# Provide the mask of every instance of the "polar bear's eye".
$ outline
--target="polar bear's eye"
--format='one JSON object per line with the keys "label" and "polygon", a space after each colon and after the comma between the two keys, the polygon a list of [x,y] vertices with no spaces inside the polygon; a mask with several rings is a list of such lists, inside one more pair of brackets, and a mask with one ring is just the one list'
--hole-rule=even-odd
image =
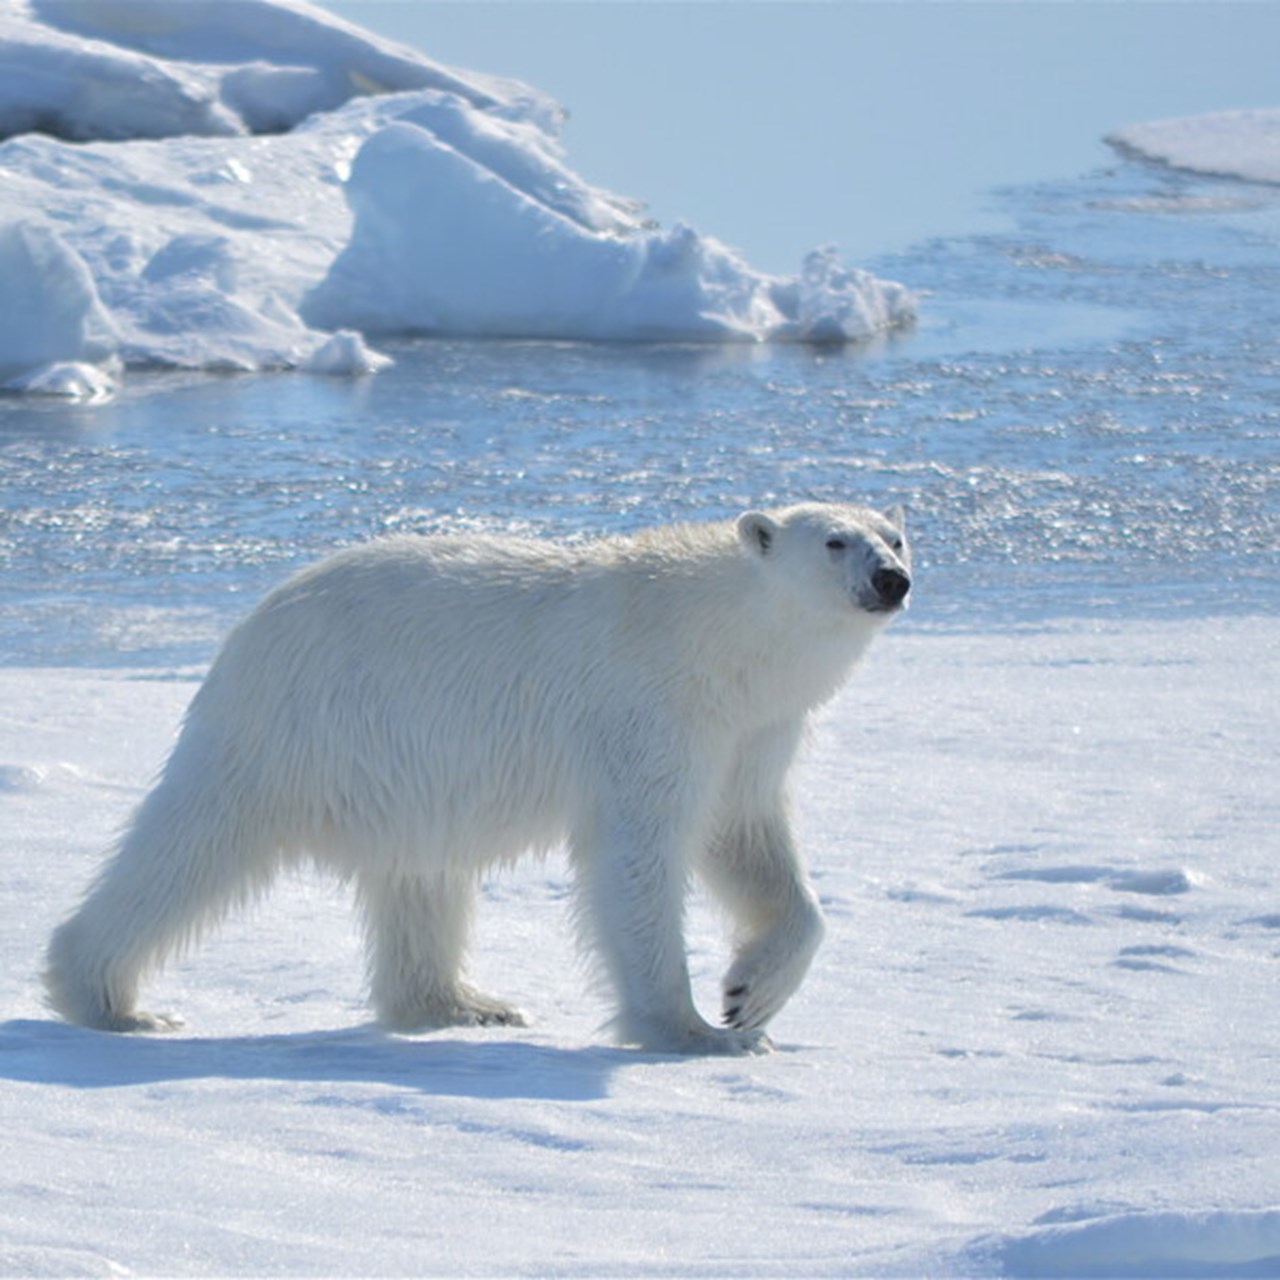
{"label": "polar bear's eye", "polygon": [[896,553],[900,553],[904,547],[904,543],[902,537],[894,537],[890,542],[890,548]]}
{"label": "polar bear's eye", "polygon": [[836,552],[840,552],[846,549],[847,544],[844,538],[834,536],[827,539],[825,544],[827,549]]}

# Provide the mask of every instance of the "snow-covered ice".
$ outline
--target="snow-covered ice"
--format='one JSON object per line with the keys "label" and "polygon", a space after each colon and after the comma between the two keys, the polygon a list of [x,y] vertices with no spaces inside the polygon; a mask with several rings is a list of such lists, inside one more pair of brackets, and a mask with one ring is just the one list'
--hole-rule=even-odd
{"label": "snow-covered ice", "polygon": [[87,264],[53,227],[29,222],[0,225],[0,280],[4,283],[6,304],[0,311],[0,380],[19,390],[43,390],[64,394],[68,379],[83,379],[85,385],[71,394],[94,394],[109,385],[109,371],[118,342],[114,324],[99,301]]}
{"label": "snow-covered ice", "polygon": [[[691,341],[853,341],[911,321],[915,304],[906,289],[817,255],[793,278],[762,274],[717,240],[686,227],[653,228],[638,201],[592,187],[568,168],[559,139],[561,112],[545,95],[512,81],[450,69],[348,24],[301,0],[31,0],[0,9],[0,138],[0,285],[8,314],[56,314],[37,353],[8,325],[0,331],[0,386],[19,390],[103,393],[120,365],[248,370],[321,367],[327,372],[368,373],[379,363],[356,332]],[[30,290],[24,244],[50,235],[63,266],[42,292]]]}
{"label": "snow-covered ice", "polygon": [[1234,110],[1134,124],[1114,131],[1107,140],[1122,150],[1175,167],[1204,174],[1280,184],[1280,108]]}
{"label": "snow-covered ice", "polygon": [[[905,625],[889,635],[824,719],[799,776],[797,811],[831,929],[809,980],[773,1026],[779,1052],[750,1060],[666,1060],[609,1047],[597,1029],[606,1012],[585,983],[570,940],[568,873],[559,861],[525,866],[486,886],[476,958],[478,977],[534,1014],[532,1029],[400,1037],[373,1028],[361,1000],[361,962],[347,891],[323,880],[295,879],[152,985],[155,999],[187,1016],[186,1030],[161,1038],[116,1037],[59,1024],[41,1009],[36,975],[42,944],[161,758],[194,685],[192,671],[8,671],[0,673],[0,809],[3,813],[0,1076],[7,1139],[0,1200],[0,1270],[12,1274],[219,1274],[1268,1275],[1280,1270],[1275,1153],[1280,1137],[1273,1013],[1280,942],[1274,836],[1280,812],[1273,776],[1280,702],[1255,695],[1280,679],[1276,620],[1251,616],[1197,621],[1071,620],[996,633]],[[697,990],[711,1001],[725,952],[718,922],[699,899],[691,924]]]}

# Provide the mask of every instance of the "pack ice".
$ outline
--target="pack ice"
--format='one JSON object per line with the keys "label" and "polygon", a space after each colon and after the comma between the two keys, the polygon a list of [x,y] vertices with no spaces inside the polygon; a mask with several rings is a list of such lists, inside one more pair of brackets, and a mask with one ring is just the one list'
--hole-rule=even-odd
{"label": "pack ice", "polygon": [[852,341],[911,321],[915,307],[907,289],[841,264],[831,248],[810,253],[796,277],[764,275],[723,244],[688,227],[656,228],[638,202],[592,187],[566,165],[558,134],[563,114],[554,102],[524,85],[446,67],[297,0],[93,0],[29,0],[0,9],[0,230],[0,386],[10,389],[101,396],[125,366],[161,366],[218,370],[305,369],[328,373],[370,372],[386,361],[360,335],[374,333],[677,341]]}

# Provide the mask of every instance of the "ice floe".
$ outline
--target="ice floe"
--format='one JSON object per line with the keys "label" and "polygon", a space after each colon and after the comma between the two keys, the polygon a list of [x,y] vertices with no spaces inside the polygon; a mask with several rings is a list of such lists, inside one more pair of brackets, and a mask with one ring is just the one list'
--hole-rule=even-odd
{"label": "ice floe", "polygon": [[1259,182],[1280,183],[1280,108],[1215,112],[1130,125],[1109,134],[1108,141],[1121,150],[1180,169]]}
{"label": "ice floe", "polygon": [[10,321],[0,321],[0,388],[59,394],[103,394],[123,367],[154,366],[220,370],[305,369],[356,374],[380,365],[361,335],[397,333],[598,340],[849,342],[911,321],[915,303],[906,289],[840,263],[833,250],[816,251],[793,278],[760,273],[729,247],[688,227],[658,228],[646,220],[640,202],[591,186],[568,168],[558,135],[562,112],[548,97],[519,83],[450,69],[297,0],[94,0],[31,0],[0,11],[0,196],[0,289]]}

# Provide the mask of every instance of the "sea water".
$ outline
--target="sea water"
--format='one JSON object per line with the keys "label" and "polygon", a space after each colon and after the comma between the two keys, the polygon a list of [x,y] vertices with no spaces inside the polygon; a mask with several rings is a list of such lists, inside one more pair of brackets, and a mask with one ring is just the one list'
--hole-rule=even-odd
{"label": "sea water", "polygon": [[919,580],[908,626],[1022,625],[1050,616],[1268,611],[1280,605],[1280,190],[1122,163],[1080,178],[1006,191],[996,197],[1013,231],[930,242],[867,265],[921,293],[917,328],[863,347],[613,345],[405,340],[382,343],[398,363],[378,376],[351,381],[303,375],[129,374],[124,390],[105,405],[0,399],[0,662],[18,665],[203,664],[226,628],[284,573],[338,546],[390,530],[491,529],[577,537],[809,498],[907,505]]}

